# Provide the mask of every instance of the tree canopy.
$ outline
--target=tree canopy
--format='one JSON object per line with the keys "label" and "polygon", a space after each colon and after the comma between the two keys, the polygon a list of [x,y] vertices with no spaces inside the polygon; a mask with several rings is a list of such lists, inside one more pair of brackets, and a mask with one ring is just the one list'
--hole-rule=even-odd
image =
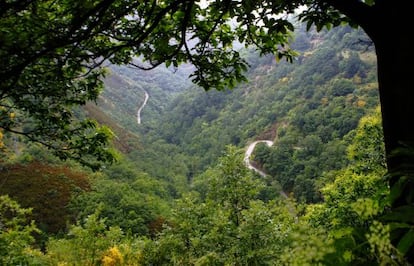
{"label": "tree canopy", "polygon": [[[111,132],[91,121],[75,116],[75,107],[98,97],[106,63],[129,64],[142,69],[151,69],[162,64],[177,67],[180,63],[191,62],[195,67],[190,79],[205,89],[225,89],[245,80],[243,73],[249,65],[238,53],[238,44],[257,47],[261,54],[272,53],[279,59],[293,60],[295,53],[288,45],[295,27],[291,14],[297,14],[297,19],[319,29],[335,26],[346,23],[363,28],[375,45],[378,62],[378,76],[387,163],[393,195],[392,210],[397,216],[414,210],[412,204],[414,187],[412,179],[414,153],[409,151],[414,139],[414,130],[410,125],[414,112],[412,103],[414,99],[413,81],[410,76],[414,54],[408,52],[414,47],[413,40],[408,33],[411,29],[411,12],[404,1],[368,0],[353,0],[241,1],[221,0],[212,1],[174,0],[154,1],[101,0],[76,1],[72,0],[44,1],[26,0],[22,1],[2,0],[0,14],[0,127],[5,131],[17,133],[44,144],[53,149],[62,158],[74,158],[95,168],[99,166],[90,161],[94,157],[102,161],[113,161],[114,155],[107,147]],[[413,247],[413,220],[409,219],[404,230],[396,230],[395,241]],[[135,58],[141,58],[145,63],[136,63]],[[301,7],[303,11],[295,13]]]}

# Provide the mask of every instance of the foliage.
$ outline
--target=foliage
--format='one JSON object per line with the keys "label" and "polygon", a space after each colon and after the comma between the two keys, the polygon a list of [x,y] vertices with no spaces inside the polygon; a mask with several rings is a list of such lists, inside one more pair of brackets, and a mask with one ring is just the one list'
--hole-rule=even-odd
{"label": "foliage", "polygon": [[114,180],[103,177],[97,179],[93,181],[92,191],[84,193],[71,202],[71,209],[75,211],[78,215],[78,219],[84,219],[98,208],[100,209],[99,218],[104,219],[107,226],[118,226],[125,232],[134,236],[141,235],[150,235],[150,224],[158,218],[168,214],[168,206],[167,199],[169,199],[168,194],[163,188],[163,184],[154,180],[145,175],[141,176],[135,176],[130,182],[118,180],[124,177],[120,172],[118,177],[113,176]]}
{"label": "foliage", "polygon": [[353,135],[353,141],[348,148],[348,156],[353,163],[355,168],[362,172],[368,172],[375,171],[375,168],[386,169],[384,144],[382,140],[383,138],[381,122],[381,117],[379,107],[377,107],[373,115],[366,116],[361,119],[358,127],[355,131],[355,135]]}
{"label": "foliage", "polygon": [[293,218],[284,204],[276,201],[265,203],[256,199],[260,185],[258,181],[254,181],[248,171],[242,164],[241,158],[234,147],[229,147],[215,170],[210,172],[211,178],[207,184],[208,188],[205,200],[200,199],[196,193],[186,195],[176,203],[173,213],[173,218],[156,240],[148,244],[144,253],[148,264],[190,265],[275,265],[282,248],[286,240],[285,235],[289,231]]}
{"label": "foliage", "polygon": [[[300,175],[305,182],[318,177],[322,172],[340,168],[348,162],[344,155],[347,143],[342,143],[341,138],[357,126],[359,118],[371,108],[378,104],[378,95],[374,89],[365,89],[368,85],[372,86],[372,76],[376,76],[376,69],[371,63],[364,73],[367,76],[357,83],[351,78],[344,78],[345,73],[338,68],[332,72],[333,78],[319,79],[324,74],[323,70],[318,71],[318,66],[334,60],[338,65],[345,64],[349,59],[341,55],[340,44],[352,32],[355,43],[360,38],[367,38],[363,32],[354,33],[351,28],[344,34],[340,27],[329,32],[309,32],[306,36],[309,42],[317,42],[317,44],[310,46],[299,59],[290,64],[283,62],[276,63],[273,56],[260,57],[257,53],[251,50],[245,52],[244,56],[251,66],[247,75],[249,82],[238,86],[236,90],[228,90],[219,92],[213,91],[204,92],[191,89],[185,91],[168,106],[160,120],[150,132],[159,136],[169,143],[176,144],[186,154],[192,156],[188,167],[191,172],[198,174],[216,162],[226,143],[243,147],[250,141],[257,139],[272,139],[280,137],[274,149],[284,142],[283,138],[288,139],[290,147],[282,152],[284,160],[257,158],[259,163],[268,166],[267,172],[281,180],[278,175],[286,175],[286,183],[291,183],[283,188],[288,191],[293,190],[291,180]],[[300,190],[305,186],[298,183],[295,188],[298,197],[308,201],[315,201],[319,200],[316,190],[309,186],[311,191]],[[322,142],[317,150],[305,152],[296,148],[309,143],[307,137],[314,139],[319,138]],[[332,93],[337,87],[347,95],[336,96]],[[325,162],[315,166],[315,157],[323,157]],[[297,160],[289,163],[293,153],[297,153]],[[291,169],[277,169],[277,164],[282,164]],[[329,49],[329,58],[319,51]],[[362,53],[361,57],[374,52],[370,50]],[[299,32],[305,34],[304,28],[297,27]],[[346,51],[356,51],[350,47]],[[330,40],[336,38],[336,43]]]}
{"label": "foliage", "polygon": [[[175,67],[184,62],[191,62],[195,68],[190,76],[194,82],[207,90],[214,88],[221,90],[234,87],[237,82],[244,81],[248,63],[238,50],[238,44],[256,46],[261,54],[274,53],[277,60],[284,58],[291,62],[296,54],[288,45],[295,27],[290,16],[300,7],[307,6],[298,16],[309,31],[314,24],[317,31],[346,23],[362,26],[375,45],[378,58],[379,88],[381,99],[386,158],[392,195],[390,217],[397,223],[409,220],[408,231],[399,235],[399,228],[379,227],[371,231],[398,233],[392,243],[412,259],[413,237],[410,216],[413,200],[412,171],[413,153],[403,150],[413,142],[413,128],[408,126],[414,114],[411,72],[413,55],[405,52],[413,46],[412,38],[407,37],[410,27],[411,12],[404,2],[378,1],[305,0],[295,1],[124,1],[120,0],[84,1],[11,1],[5,2],[0,13],[0,63],[0,127],[5,131],[22,135],[33,141],[42,143],[53,150],[62,159],[73,158],[97,170],[102,165],[95,161],[114,162],[114,154],[107,145],[113,132],[88,119],[78,120],[72,108],[98,98],[104,74],[103,63],[130,64],[147,70],[162,64]],[[281,169],[273,169],[273,175],[281,180],[283,186],[308,201],[315,201],[314,193],[299,189],[304,183],[315,190],[317,184],[314,180],[320,167],[308,163],[307,155],[326,157],[330,155],[314,148],[320,143],[336,142],[353,128],[364,112],[351,112],[349,106],[354,105],[362,109],[366,103],[364,97],[354,99],[355,89],[339,79],[332,84],[339,87],[332,90],[337,97],[333,100],[323,96],[322,90],[313,95],[313,88],[329,89],[328,80],[334,77],[337,70],[343,68],[345,74],[341,78],[351,78],[359,83],[370,75],[363,75],[364,68],[358,69],[358,57],[354,54],[342,65],[333,46],[318,51],[313,61],[309,60],[315,68],[304,69],[302,79],[309,78],[311,86],[304,87],[304,94],[277,95],[274,99],[284,98],[284,104],[275,107],[289,118],[287,126],[297,127],[284,136],[284,149],[274,157],[292,157],[297,164]],[[270,122],[276,125],[276,118],[271,112],[257,122],[259,131],[253,127],[244,129],[241,138],[223,134],[224,139],[236,143],[256,135]],[[331,101],[339,105],[327,107],[328,113],[321,121],[331,118],[335,127],[322,123],[315,125],[313,120],[319,112],[314,109],[316,102],[327,106]],[[313,101],[294,115],[290,108],[296,105],[295,99],[308,99],[314,95]],[[355,172],[356,186],[351,188],[357,190],[360,177],[371,173]],[[194,119],[199,128],[207,128],[212,124]],[[280,88],[284,90],[300,87],[297,81]],[[148,65],[132,62],[132,57],[142,57]],[[345,165],[330,163],[326,170],[339,169]],[[288,84],[291,76],[282,76],[280,81]],[[393,32],[393,42],[389,42],[389,32]],[[210,112],[209,118],[217,116],[217,112]],[[299,142],[301,135],[310,137]],[[326,133],[324,138],[317,135],[321,132]],[[278,170],[288,170],[286,176]],[[204,158],[195,156],[197,163]],[[201,147],[210,147],[205,141]],[[238,111],[239,103],[232,107]],[[231,119],[219,122],[227,124]],[[372,243],[377,246],[375,238]]]}
{"label": "foliage", "polygon": [[[32,1],[34,2],[8,3],[4,5],[1,12],[0,29],[2,42],[0,52],[1,64],[0,105],[0,126],[3,130],[22,135],[32,141],[42,143],[56,153],[59,158],[64,159],[73,158],[95,169],[101,165],[92,158],[104,162],[114,162],[114,153],[107,147],[112,134],[108,128],[99,126],[93,121],[87,119],[80,121],[74,117],[73,107],[84,104],[88,101],[96,99],[102,88],[102,83],[100,79],[103,75],[103,71],[95,68],[88,55],[88,51],[81,45],[74,44],[79,38],[72,35],[74,28],[70,27],[70,22],[73,14],[67,13],[67,7],[62,3],[52,4],[52,1]],[[64,32],[66,37],[62,36]]]}
{"label": "foliage", "polygon": [[[390,205],[387,199],[389,191],[384,176],[386,172],[384,161],[384,146],[376,144],[381,142],[382,134],[380,114],[378,108],[375,113],[362,119],[353,136],[352,143],[349,147],[348,155],[352,158],[352,164],[342,170],[333,172],[335,179],[324,186],[321,192],[324,199],[323,203],[307,205],[306,215],[302,219],[303,226],[308,232],[304,231],[297,239],[293,239],[292,245],[285,254],[299,263],[298,258],[314,259],[313,255],[320,260],[323,265],[352,265],[359,264],[402,265],[401,254],[391,245],[389,235],[389,225],[381,224],[380,219]],[[301,241],[308,238],[313,239],[315,234],[321,236],[314,240],[316,245],[323,245],[308,256],[296,254],[302,250]]]}
{"label": "foliage", "polygon": [[[287,12],[291,13],[303,3],[299,2],[282,1],[277,5],[272,2],[249,1],[245,3],[230,0],[224,4],[213,2],[206,6],[196,1],[137,2],[123,1],[88,1],[82,4],[75,1],[29,1],[18,3],[6,3],[1,12],[0,34],[2,41],[0,56],[2,64],[0,75],[2,81],[0,85],[1,129],[22,135],[33,141],[42,143],[56,152],[60,159],[73,158],[95,169],[100,168],[99,164],[91,162],[91,156],[103,162],[114,162],[114,153],[106,148],[112,134],[106,129],[89,120],[78,121],[74,116],[74,107],[96,100],[100,92],[104,75],[103,63],[108,60],[116,64],[130,64],[143,69],[150,69],[164,63],[175,67],[184,62],[189,62],[196,68],[191,75],[193,81],[207,90],[213,88],[222,89],[235,86],[237,82],[245,80],[244,73],[249,65],[232,46],[236,42],[257,46],[262,54],[275,53],[277,58],[286,57],[290,62],[296,54],[287,45],[294,27],[288,19],[275,19],[272,15]],[[300,18],[316,24],[319,30],[323,24],[339,25],[340,21],[349,20],[321,4],[302,14]],[[329,11],[321,22],[314,14],[319,12],[319,8]],[[142,57],[149,65],[133,62],[133,57]]]}
{"label": "foliage", "polygon": [[1,185],[0,190],[0,194],[7,194],[26,208],[33,208],[32,216],[35,221],[38,228],[42,230],[43,234],[55,234],[66,230],[67,224],[75,221],[74,213],[67,207],[72,198],[84,191],[90,190],[90,186],[87,174],[81,171],[73,170],[66,166],[57,166],[45,164],[38,162],[32,162],[26,165],[21,164],[3,165],[0,174]]}
{"label": "foliage", "polygon": [[39,256],[43,261],[45,265],[105,265],[109,266],[122,265],[131,265],[135,266],[142,265],[142,251],[145,240],[133,239],[125,235],[119,227],[108,227],[105,223],[105,219],[99,219],[99,208],[94,213],[87,217],[84,221],[72,226],[65,238],[53,238],[49,240],[47,247],[46,254]]}
{"label": "foliage", "polygon": [[111,266],[118,265],[122,265],[123,261],[123,259],[122,255],[118,249],[117,247],[113,247],[109,249],[108,249],[106,253],[104,255],[102,259],[102,264],[105,266]]}
{"label": "foliage", "polygon": [[[387,176],[390,180],[394,180],[390,187],[389,201],[395,208],[384,213],[380,220],[384,223],[388,225],[385,230],[390,232],[390,237],[393,244],[398,250],[400,252],[406,256],[410,262],[414,260],[413,254],[414,246],[414,221],[412,217],[413,206],[412,202],[413,198],[413,187],[411,166],[411,162],[404,162],[401,169],[397,169],[394,171],[389,171]],[[393,157],[397,157],[403,154],[408,154],[408,157],[414,155],[412,146],[406,144],[406,146],[396,150],[390,155]],[[398,177],[398,182],[394,179]],[[403,170],[405,165],[406,169],[405,171]]]}
{"label": "foliage", "polygon": [[3,134],[1,130],[0,133],[0,149],[1,151],[4,147],[3,138]]}
{"label": "foliage", "polygon": [[2,195],[0,198],[0,264],[5,266],[12,265],[42,265],[37,263],[33,258],[33,254],[37,254],[36,250],[31,247],[34,242],[33,234],[39,232],[35,225],[34,221],[30,221],[31,209],[27,209],[21,208],[19,204],[8,196]]}
{"label": "foliage", "polygon": [[[362,79],[357,90],[355,81],[343,78],[343,72],[337,72],[332,79],[315,79],[315,84],[313,79],[305,78],[316,67],[314,61],[316,60],[318,65],[323,64],[324,59],[315,54],[318,50],[314,49],[315,56],[310,54],[288,74],[287,81],[281,80],[272,88],[279,93],[281,103],[273,104],[274,112],[278,114],[272,129],[274,133],[270,139],[277,137],[277,142],[272,148],[266,147],[258,148],[253,155],[255,161],[260,165],[281,184],[284,190],[293,193],[298,200],[309,202],[316,202],[321,200],[318,190],[319,184],[318,179],[324,172],[333,170],[340,169],[349,163],[349,159],[345,155],[345,151],[348,144],[348,139],[343,137],[357,126],[359,120],[364,113],[378,104],[377,96],[371,95],[371,91],[363,88],[372,82],[368,79]],[[327,46],[332,46],[332,42],[321,42],[318,48],[323,49]],[[332,30],[331,34],[339,38],[343,38],[337,31]],[[345,59],[340,59],[336,51],[334,57],[342,63]],[[367,69],[367,74],[375,69]],[[282,107],[287,111],[281,111]],[[360,104],[364,100],[364,105]]]}
{"label": "foliage", "polygon": [[281,256],[280,265],[304,266],[317,265],[342,265],[337,263],[342,259],[337,257],[329,258],[335,251],[335,246],[334,248],[332,239],[329,239],[320,228],[313,228],[304,223],[294,225],[289,235],[285,249]]}
{"label": "foliage", "polygon": [[[97,120],[99,124],[104,125],[110,128],[113,132],[115,137],[112,140],[115,149],[120,152],[124,154],[131,152],[131,151],[140,147],[139,137],[131,132],[132,131],[127,130],[117,123],[117,121],[113,119],[101,110],[105,107],[101,105],[99,109],[97,105],[87,103],[83,109],[83,110],[88,117],[92,118]],[[117,162],[121,159],[117,156]]]}
{"label": "foliage", "polygon": [[142,150],[136,150],[130,153],[128,156],[137,168],[146,172],[151,176],[164,183],[168,186],[168,192],[171,196],[176,198],[180,196],[181,193],[187,191],[188,185],[187,183],[189,171],[187,162],[193,159],[181,153],[180,149],[175,145],[170,144],[163,140],[152,136],[146,136],[145,139],[146,143]]}
{"label": "foliage", "polygon": [[72,265],[97,265],[100,260],[105,256],[105,251],[119,243],[123,233],[118,227],[113,227],[107,228],[103,219],[99,219],[98,216],[99,208],[95,213],[91,215],[85,220],[84,225],[80,224],[72,226],[68,234],[69,238],[65,239],[52,239],[48,242],[47,249],[47,254],[52,264],[56,265],[60,263],[68,263]]}

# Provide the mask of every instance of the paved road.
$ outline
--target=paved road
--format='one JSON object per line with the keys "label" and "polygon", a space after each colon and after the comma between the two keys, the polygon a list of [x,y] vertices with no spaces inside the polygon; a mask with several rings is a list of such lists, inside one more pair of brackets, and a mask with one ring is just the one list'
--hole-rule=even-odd
{"label": "paved road", "polygon": [[[275,143],[274,142],[269,140],[257,140],[259,141],[255,141],[248,146],[245,153],[244,160],[245,163],[248,168],[254,171],[263,177],[265,177],[267,174],[259,169],[253,166],[250,161],[250,157],[254,150],[255,146],[259,143],[264,143],[268,146],[270,147],[271,146]],[[280,192],[281,196],[287,199],[288,198],[287,194],[283,191],[281,190]]]}
{"label": "paved road", "polygon": [[149,94],[145,91],[144,90],[145,94],[145,98],[143,103],[139,108],[137,112],[137,123],[140,124],[141,124],[141,112],[142,110],[145,106],[146,105],[149,98]]}
{"label": "paved road", "polygon": [[245,153],[244,160],[245,163],[248,168],[253,170],[262,176],[266,176],[266,173],[256,168],[252,165],[250,161],[250,157],[254,150],[255,146],[259,143],[266,143],[269,147],[273,145],[273,141],[267,140],[259,140],[250,144],[247,149]]}

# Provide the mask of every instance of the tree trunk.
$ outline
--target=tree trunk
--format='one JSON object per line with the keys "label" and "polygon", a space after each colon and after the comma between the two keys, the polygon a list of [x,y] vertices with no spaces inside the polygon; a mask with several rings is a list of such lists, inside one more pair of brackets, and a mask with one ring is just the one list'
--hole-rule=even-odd
{"label": "tree trunk", "polygon": [[[379,89],[387,162],[389,181],[391,192],[391,215],[386,216],[387,222],[403,222],[408,224],[407,228],[392,230],[392,241],[395,246],[401,248],[401,239],[411,230],[412,235],[413,227],[414,213],[409,211],[414,205],[414,124],[414,73],[413,69],[414,59],[414,42],[411,35],[412,29],[412,23],[411,10],[399,1],[379,1],[369,25],[361,25],[374,42],[377,56]],[[409,244],[403,249],[409,262],[414,262],[414,246]]]}
{"label": "tree trunk", "polygon": [[[405,33],[398,33],[396,37],[398,42],[393,41],[393,48],[389,43],[386,47],[376,44],[378,63],[378,75],[383,124],[385,146],[386,150],[389,182],[391,193],[391,212],[397,215],[390,222],[403,222],[407,220],[413,229],[414,212],[404,212],[414,205],[414,93],[414,78],[412,68],[414,61],[413,54],[410,50],[414,49],[414,43],[410,38],[407,31],[404,36],[399,34]],[[392,240],[396,246],[404,236],[410,228],[393,230]],[[410,250],[406,253],[409,257],[409,262],[414,262],[414,247],[412,244]],[[411,214],[411,217],[403,217]],[[398,216],[400,220],[396,219]]]}
{"label": "tree trunk", "polygon": [[[412,174],[414,169],[414,150],[411,152],[407,152],[409,148],[413,149],[414,139],[414,100],[414,75],[413,67],[414,61],[414,42],[408,32],[397,33],[390,44],[375,42],[378,64],[378,75],[380,98],[383,122],[384,136],[387,158],[387,163],[389,172],[396,173]],[[398,181],[392,177],[390,185],[393,185]]]}

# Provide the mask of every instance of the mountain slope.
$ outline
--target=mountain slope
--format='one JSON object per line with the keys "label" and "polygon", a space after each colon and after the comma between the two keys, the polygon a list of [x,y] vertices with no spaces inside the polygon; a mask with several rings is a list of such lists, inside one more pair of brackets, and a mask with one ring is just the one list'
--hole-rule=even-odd
{"label": "mountain slope", "polygon": [[254,51],[246,51],[245,55],[251,66],[248,74],[249,82],[240,85],[234,90],[205,92],[199,88],[192,88],[183,92],[168,106],[160,120],[154,127],[156,133],[152,133],[172,144],[179,146],[182,152],[191,158],[189,163],[190,175],[202,172],[221,155],[226,145],[231,144],[244,148],[248,142],[259,139],[279,140],[276,145],[257,155],[257,159],[272,176],[281,183],[283,189],[306,201],[318,201],[319,178],[323,172],[340,168],[347,164],[346,152],[347,140],[343,138],[356,127],[360,118],[370,110],[378,105],[378,100],[375,63],[372,48],[360,44],[359,40],[367,37],[363,32],[346,27],[341,27],[332,31],[319,33],[300,31],[297,36],[298,41],[294,44],[302,53],[293,64],[285,62],[276,62],[272,56],[259,57]]}
{"label": "mountain slope", "polygon": [[[183,177],[191,179],[214,163],[229,143],[242,148],[254,140],[278,140],[273,148],[259,147],[253,155],[261,166],[276,180],[280,183],[285,191],[294,193],[297,198],[310,202],[319,200],[318,189],[321,184],[320,177],[323,172],[342,168],[348,163],[345,152],[348,142],[346,137],[357,125],[360,118],[378,104],[375,56],[373,49],[360,40],[366,39],[364,32],[346,27],[340,27],[328,32],[307,31],[303,28],[297,32],[292,46],[301,53],[294,63],[278,62],[271,56],[259,56],[255,51],[247,50],[242,52],[251,66],[247,74],[249,82],[241,84],[233,90],[219,91],[205,91],[192,85],[188,77],[190,67],[175,71],[161,67],[149,72],[140,71],[126,67],[111,66],[111,73],[105,81],[106,86],[97,106],[118,123],[119,127],[138,136],[140,145],[128,149],[130,158],[151,174],[180,184],[185,188]],[[150,97],[142,113],[142,124],[138,125],[136,116],[138,108],[144,101],[146,91]]]}

